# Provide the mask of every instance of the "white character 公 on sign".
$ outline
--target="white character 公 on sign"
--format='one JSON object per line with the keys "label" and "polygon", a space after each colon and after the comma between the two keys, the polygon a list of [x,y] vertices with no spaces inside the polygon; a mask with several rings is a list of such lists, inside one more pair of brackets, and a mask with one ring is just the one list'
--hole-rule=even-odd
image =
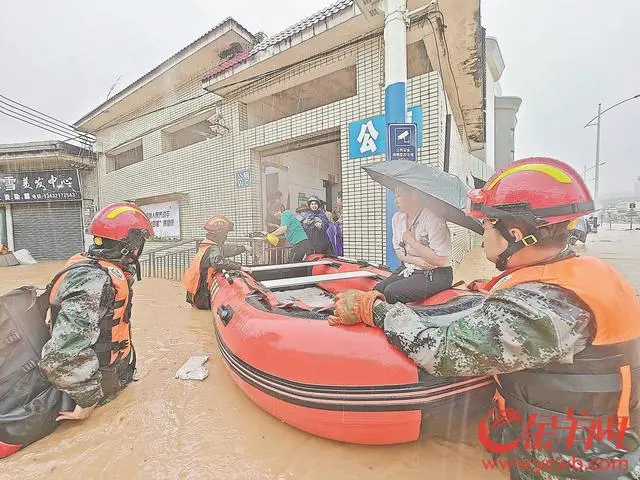
{"label": "white character \u516c on sign", "polygon": [[367,122],[362,125],[357,140],[360,145],[360,153],[371,152],[376,152],[377,148],[376,141],[379,135],[379,133],[375,128],[371,119]]}

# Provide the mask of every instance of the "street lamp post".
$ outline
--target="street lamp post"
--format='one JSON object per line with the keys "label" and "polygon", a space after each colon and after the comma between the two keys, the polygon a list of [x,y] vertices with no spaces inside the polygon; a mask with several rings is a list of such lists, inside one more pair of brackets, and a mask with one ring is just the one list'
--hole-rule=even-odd
{"label": "street lamp post", "polygon": [[595,178],[594,195],[594,199],[597,203],[598,198],[599,180],[599,169],[600,163],[599,159],[600,155],[600,143],[601,121],[601,116],[608,111],[620,105],[636,98],[640,98],[640,94],[635,95],[619,102],[608,108],[603,111],[601,102],[598,105],[598,115],[588,122],[584,127],[593,126],[594,119],[596,122],[597,130],[596,149]]}
{"label": "street lamp post", "polygon": [[599,160],[600,152],[600,143],[601,121],[601,109],[602,104],[600,103],[598,104],[597,127],[596,154],[595,163],[595,174],[594,195],[596,202],[598,199],[599,175],[599,168],[600,158]]}

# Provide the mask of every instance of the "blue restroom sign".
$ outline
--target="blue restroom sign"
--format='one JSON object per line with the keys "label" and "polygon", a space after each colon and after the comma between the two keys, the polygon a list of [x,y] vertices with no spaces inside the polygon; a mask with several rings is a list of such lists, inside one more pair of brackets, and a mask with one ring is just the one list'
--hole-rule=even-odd
{"label": "blue restroom sign", "polygon": [[251,174],[250,170],[244,170],[242,171],[237,171],[235,172],[236,180],[236,184],[238,188],[246,188],[250,187],[251,183]]}

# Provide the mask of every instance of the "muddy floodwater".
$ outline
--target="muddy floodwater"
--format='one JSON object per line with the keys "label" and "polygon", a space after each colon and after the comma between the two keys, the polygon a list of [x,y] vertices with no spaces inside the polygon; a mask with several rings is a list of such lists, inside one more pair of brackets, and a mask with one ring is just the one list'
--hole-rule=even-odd
{"label": "muddy floodwater", "polygon": [[[489,458],[479,445],[455,444],[426,439],[411,444],[377,447],[344,444],[312,436],[280,422],[255,406],[234,384],[225,369],[215,341],[210,311],[193,311],[184,301],[184,290],[179,283],[144,278],[135,288],[132,324],[134,341],[138,353],[140,381],[129,386],[114,401],[99,409],[84,423],[64,424],[48,437],[0,462],[0,478],[5,479],[189,479],[397,479],[408,480],[449,479],[507,479],[506,473],[487,472],[480,461]],[[603,231],[591,237],[586,249],[606,258],[635,281],[640,269],[640,232]],[[23,284],[45,285],[62,263],[43,263],[32,266],[0,268],[0,294]],[[209,354],[209,377],[202,382],[176,380],[173,374],[191,355]],[[488,278],[494,272],[477,249],[456,270],[456,279]]]}

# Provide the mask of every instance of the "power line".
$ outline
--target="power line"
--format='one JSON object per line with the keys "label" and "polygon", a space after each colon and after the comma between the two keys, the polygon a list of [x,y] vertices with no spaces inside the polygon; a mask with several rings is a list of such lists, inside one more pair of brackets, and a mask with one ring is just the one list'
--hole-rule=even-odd
{"label": "power line", "polygon": [[[441,77],[443,82],[444,87],[444,79],[441,62],[439,48],[438,44],[436,31],[432,21],[428,17],[428,13],[425,17],[429,23],[431,27],[434,37],[434,42],[436,49],[438,64],[439,73]],[[448,107],[448,102],[445,94],[445,106],[446,114],[449,114]]]}
{"label": "power line", "polygon": [[439,15],[442,23],[442,35],[444,47],[446,54],[448,64],[450,69],[459,108],[460,108],[461,112],[462,119],[465,131],[468,135],[469,130],[467,124],[459,94],[459,90],[450,58],[450,53],[447,42],[445,29],[446,25],[445,17],[441,11],[439,10],[427,14],[427,19],[431,24],[431,21],[428,16],[431,13]]}
{"label": "power line", "polygon": [[74,132],[76,132],[74,127],[56,118],[51,116],[32,108],[25,105],[12,99],[0,94],[0,98],[4,98],[6,100],[19,106],[27,109],[35,113],[40,116],[45,117],[69,129]]}
{"label": "power line", "polygon": [[56,124],[45,119],[43,119],[25,109],[15,106],[1,99],[0,100],[0,106],[5,105],[5,109],[9,108],[11,112],[39,123],[48,126],[64,133],[72,136],[77,135],[77,131],[64,127],[59,126]]}
{"label": "power line", "polygon": [[0,114],[3,114],[7,116],[32,125],[44,130],[46,130],[57,135],[62,137],[66,137],[68,135],[66,134],[62,134],[59,132],[48,128],[42,125],[35,123],[32,122],[24,118],[18,117],[4,111],[0,108]]}
{"label": "power line", "polygon": [[121,119],[116,119],[104,125],[102,128],[107,128],[111,126],[118,125],[142,118],[148,115],[162,111],[169,108],[194,100],[198,99],[214,92],[205,92],[205,93],[192,97],[188,98],[166,106],[150,111],[135,117],[124,120],[117,122]]}
{"label": "power line", "polygon": [[0,104],[0,112],[4,113],[11,117],[41,128],[45,129],[60,136],[66,137],[70,137],[70,132],[64,131],[55,127],[55,126],[41,122],[37,119],[27,117],[20,113],[12,110],[10,110]]}

